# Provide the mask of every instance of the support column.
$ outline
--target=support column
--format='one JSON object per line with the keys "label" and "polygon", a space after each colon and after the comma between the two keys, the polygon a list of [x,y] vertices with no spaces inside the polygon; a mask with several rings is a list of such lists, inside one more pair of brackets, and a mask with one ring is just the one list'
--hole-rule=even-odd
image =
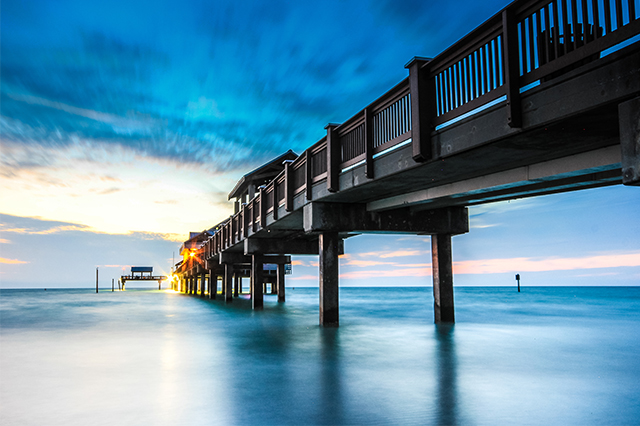
{"label": "support column", "polygon": [[234,297],[238,297],[239,291],[239,282],[240,278],[238,273],[236,272],[234,275]]}
{"label": "support column", "polygon": [[210,269],[209,288],[209,298],[212,299],[216,299],[217,291],[217,275],[215,274],[213,269]]}
{"label": "support column", "polygon": [[232,291],[233,269],[233,265],[228,263],[224,265],[224,269],[223,286],[225,290],[225,302],[228,303],[232,302]]}
{"label": "support column", "polygon": [[621,151],[622,184],[629,185],[640,186],[640,97],[621,103],[618,107]]}
{"label": "support column", "polygon": [[206,273],[203,271],[200,275],[200,297],[204,297],[205,293],[205,285]]}
{"label": "support column", "polygon": [[432,248],[433,291],[434,293],[434,305],[435,323],[454,322],[454,306],[453,283],[451,240],[451,234],[438,234],[431,236]]}
{"label": "support column", "polygon": [[277,266],[277,286],[278,302],[285,302],[285,264],[279,263]]}
{"label": "support column", "polygon": [[251,291],[252,309],[263,309],[263,258],[262,254],[252,254],[251,277]]}
{"label": "support column", "polygon": [[320,321],[320,326],[339,326],[339,299],[338,295],[339,283],[339,243],[340,239],[337,232],[322,232],[319,237],[319,291],[320,305],[319,309]]}

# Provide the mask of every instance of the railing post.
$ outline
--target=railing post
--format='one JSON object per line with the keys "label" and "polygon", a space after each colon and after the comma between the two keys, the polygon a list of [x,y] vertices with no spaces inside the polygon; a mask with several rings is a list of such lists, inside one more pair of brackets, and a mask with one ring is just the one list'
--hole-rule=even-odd
{"label": "railing post", "polygon": [[245,232],[245,238],[247,238],[249,234],[249,228],[250,230],[249,223],[250,225],[248,211],[249,213],[248,204],[243,204],[243,209],[242,207],[243,215],[243,225]]}
{"label": "railing post", "polygon": [[256,221],[256,215],[257,217],[256,208],[255,197],[254,197],[251,202],[251,216],[250,221],[251,219],[251,228],[254,233],[257,232]]}
{"label": "railing post", "polygon": [[236,217],[232,216],[230,218],[230,242],[229,244],[230,246],[234,244],[235,242],[235,227],[236,229],[235,222],[235,218]]}
{"label": "railing post", "polygon": [[293,175],[293,171],[291,166],[292,162],[286,161],[284,165],[284,171],[285,175],[284,184],[284,203],[285,211],[290,212],[293,210],[293,181],[292,183]]}
{"label": "railing post", "polygon": [[274,179],[273,184],[273,189],[272,193],[273,201],[273,217],[274,221],[278,219],[278,204],[277,187],[278,187],[276,179]]}
{"label": "railing post", "polygon": [[325,128],[327,131],[327,190],[331,192],[337,192],[339,189],[339,178],[341,158],[341,154],[338,134],[334,131],[338,124],[328,124]]}
{"label": "railing post", "polygon": [[370,179],[374,179],[373,146],[373,121],[370,108],[364,108],[364,128],[365,150],[365,176]]}
{"label": "railing post", "polygon": [[312,156],[309,150],[306,150],[304,156],[305,154],[305,187],[306,199],[310,201],[312,200],[312,188],[313,180],[311,164],[311,160]]}
{"label": "railing post", "polygon": [[266,229],[266,219],[267,213],[265,191],[263,187],[260,187],[259,191],[260,207],[260,225],[262,229]]}
{"label": "railing post", "polygon": [[429,70],[423,66],[432,59],[426,58],[415,57],[404,67],[409,69],[409,78],[411,101],[411,109],[412,145],[413,149],[412,156],[415,162],[422,162],[430,160],[434,157],[430,138],[433,120],[436,114],[435,101],[435,88],[433,80],[428,77]]}
{"label": "railing post", "polygon": [[517,23],[515,18],[511,9],[507,8],[502,13],[503,37],[503,52],[504,62],[505,86],[507,99],[506,103],[507,109],[507,122],[510,127],[515,128],[522,126],[522,119],[519,86],[519,51],[517,29]]}

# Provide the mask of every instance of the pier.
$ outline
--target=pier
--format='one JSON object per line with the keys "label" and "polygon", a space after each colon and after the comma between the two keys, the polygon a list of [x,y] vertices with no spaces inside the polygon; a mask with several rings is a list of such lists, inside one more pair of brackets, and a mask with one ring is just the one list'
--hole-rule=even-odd
{"label": "pier", "polygon": [[163,275],[153,276],[153,267],[132,266],[130,271],[130,275],[125,275],[121,276],[120,280],[124,289],[125,285],[127,281],[158,281],[158,288],[160,291],[162,281],[167,280],[168,277]]}
{"label": "pier", "polygon": [[633,0],[579,1],[575,0],[533,1],[516,0],[435,58],[415,57],[405,65],[409,76],[341,124],[327,124],[326,135],[299,155],[289,151],[245,175],[228,196],[234,203],[234,214],[205,231],[191,234],[181,247],[182,260],[175,266],[174,290],[210,298],[221,296],[229,303],[238,295],[238,281],[249,277],[252,308],[262,309],[266,281],[281,301],[285,301],[285,271],[293,255],[317,255],[319,260],[319,323],[324,326],[339,325],[339,255],[344,252],[343,240],[364,233],[393,233],[431,236],[435,322],[455,322],[451,237],[469,232],[467,207],[479,204],[612,185],[640,186],[640,17]]}

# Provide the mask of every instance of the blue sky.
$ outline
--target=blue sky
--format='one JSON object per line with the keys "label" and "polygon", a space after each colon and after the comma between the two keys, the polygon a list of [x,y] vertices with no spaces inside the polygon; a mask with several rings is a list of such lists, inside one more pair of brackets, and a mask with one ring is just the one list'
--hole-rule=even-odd
{"label": "blue sky", "polygon": [[[408,75],[403,66],[414,56],[435,56],[506,5],[506,1],[461,2],[391,1],[262,2],[208,1],[4,1],[1,16],[0,286],[5,287],[93,286],[95,266],[102,267],[106,283],[131,265],[153,265],[157,270],[168,271],[174,251],[190,232],[210,227],[230,214],[232,207],[225,197],[242,174],[289,149],[300,152],[323,136],[326,123],[344,121]],[[636,216],[640,208],[639,189],[618,187],[471,208],[471,233],[454,238],[455,261],[457,285],[511,285],[514,269],[538,284],[594,285],[599,284],[636,285],[640,283],[640,230]],[[341,260],[344,285],[429,285],[429,237],[362,236],[346,240],[347,256]],[[294,267],[291,285],[316,285],[317,268],[312,257],[300,257]]]}

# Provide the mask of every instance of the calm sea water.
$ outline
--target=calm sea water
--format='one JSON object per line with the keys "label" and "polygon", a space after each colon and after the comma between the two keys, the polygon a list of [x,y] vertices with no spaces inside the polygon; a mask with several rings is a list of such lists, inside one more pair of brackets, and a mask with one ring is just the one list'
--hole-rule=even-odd
{"label": "calm sea water", "polygon": [[0,295],[0,425],[438,425],[442,424],[479,425],[640,425],[640,288],[524,288],[521,294],[510,288],[456,288],[456,326],[434,326],[431,288],[342,288],[340,295],[341,328],[326,329],[318,327],[318,289],[287,289],[287,303],[278,304],[274,296],[266,296],[264,312],[251,312],[249,299],[234,300],[232,304],[162,291],[93,292],[89,290],[1,290]]}

